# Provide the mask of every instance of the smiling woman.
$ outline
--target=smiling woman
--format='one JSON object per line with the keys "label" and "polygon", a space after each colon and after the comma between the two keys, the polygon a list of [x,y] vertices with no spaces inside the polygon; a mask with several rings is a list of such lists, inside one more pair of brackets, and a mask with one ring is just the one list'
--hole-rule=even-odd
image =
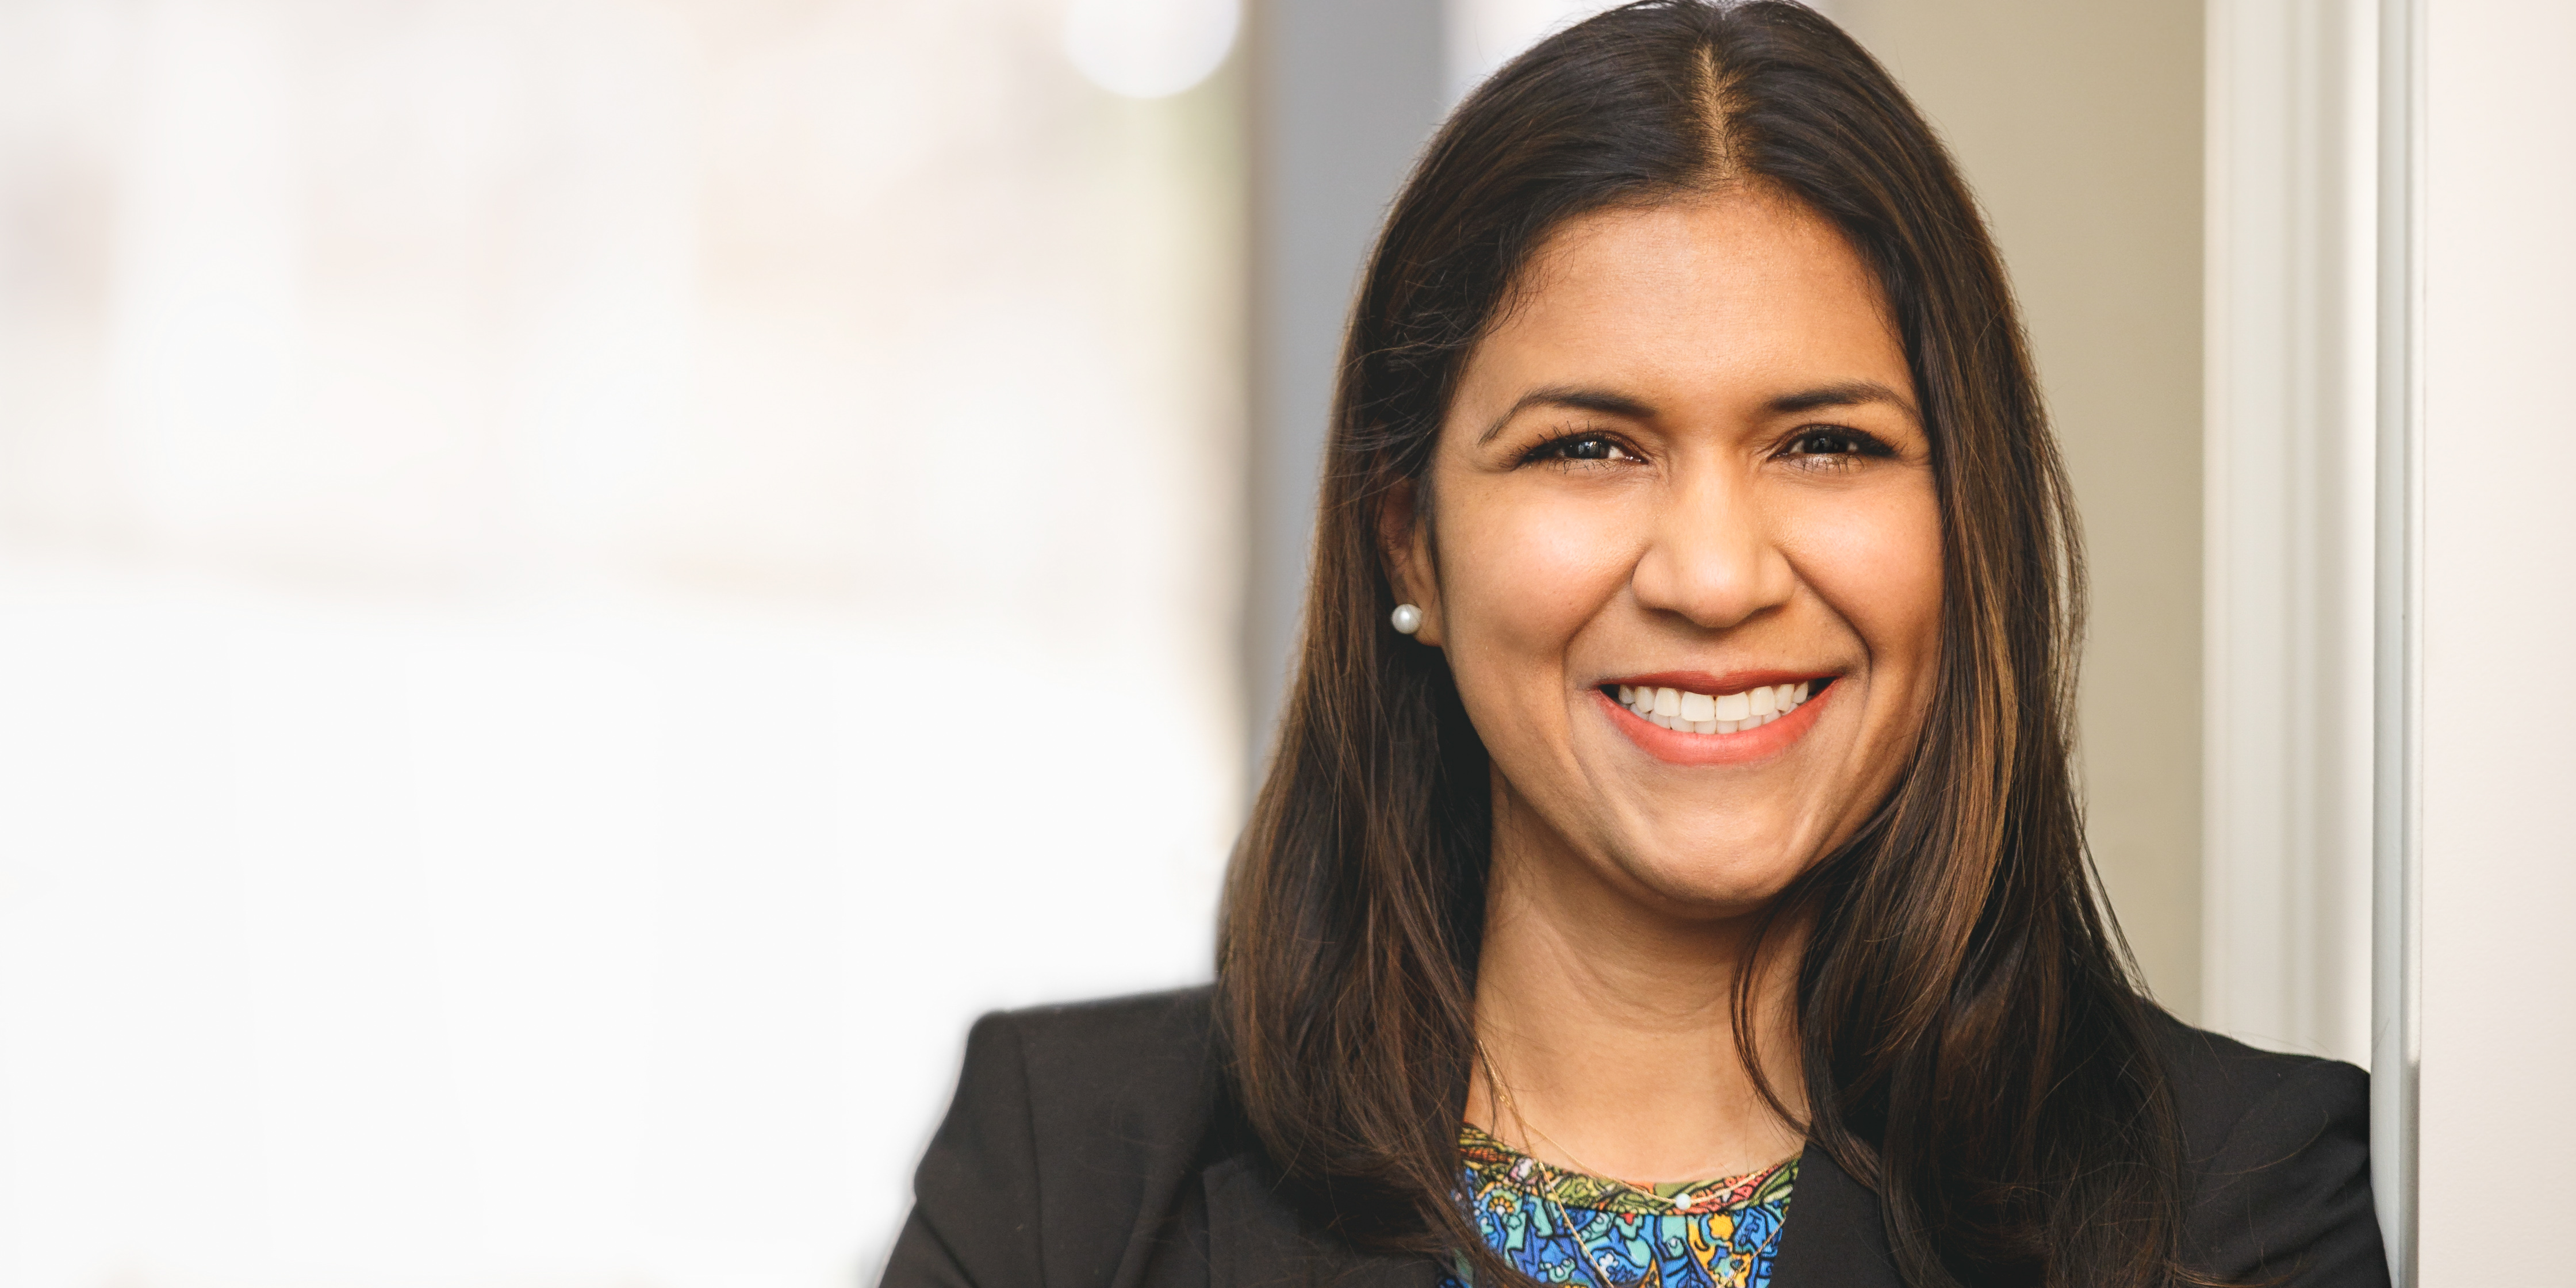
{"label": "smiling woman", "polygon": [[1942,544],[1931,456],[1902,347],[1867,269],[1837,232],[1786,195],[1751,187],[1573,218],[1550,236],[1527,267],[1527,296],[1477,343],[1463,368],[1425,477],[1389,493],[1390,559],[1402,596],[1427,614],[1417,640],[1443,649],[1463,704],[1498,772],[1494,886],[1507,889],[1527,872],[1581,871],[1681,914],[1758,912],[1813,858],[1848,838],[1887,791],[1920,727],[1937,654]]}
{"label": "smiling woman", "polygon": [[1231,873],[1214,990],[987,1018],[972,1037],[957,1101],[925,1161],[888,1284],[1103,1285],[1322,1283],[1677,1285],[2384,1284],[2367,1183],[2364,1076],[2347,1065],[2260,1053],[2180,1024],[2145,996],[2091,878],[2069,764],[2068,708],[2082,571],[2065,489],[2001,265],[1968,193],[1925,123],[1866,53],[1801,5],[1646,0],[1570,28],[1507,66],[1457,109],[1400,195],[1370,265],[1347,337],[1300,662],[1275,758]]}

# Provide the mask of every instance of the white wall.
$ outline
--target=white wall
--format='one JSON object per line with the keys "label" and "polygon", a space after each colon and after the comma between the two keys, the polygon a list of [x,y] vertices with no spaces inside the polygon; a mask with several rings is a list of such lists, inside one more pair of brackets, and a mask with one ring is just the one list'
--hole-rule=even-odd
{"label": "white wall", "polygon": [[2576,1203],[2576,1110],[2576,944],[2566,914],[2576,903],[2576,835],[2567,809],[2576,769],[2576,605],[2576,405],[2567,388],[2576,357],[2576,87],[2565,62],[2576,45],[2576,8],[2554,0],[2424,0],[2412,7],[2414,274],[2405,302],[2412,325],[2413,687],[2406,709],[2413,758],[2411,826],[2419,907],[2415,1193],[2421,1224],[2414,1260],[2425,1288],[2567,1283],[2566,1220]]}

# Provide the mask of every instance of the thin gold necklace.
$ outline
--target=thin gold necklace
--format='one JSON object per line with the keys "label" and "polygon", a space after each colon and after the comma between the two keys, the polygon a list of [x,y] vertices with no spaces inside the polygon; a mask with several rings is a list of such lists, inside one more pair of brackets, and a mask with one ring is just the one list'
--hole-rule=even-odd
{"label": "thin gold necklace", "polygon": [[[1680,1207],[1678,1194],[1669,1198],[1655,1194],[1651,1188],[1607,1175],[1586,1165],[1526,1117],[1480,1039],[1473,1039],[1479,1063],[1493,1096],[1522,1129],[1522,1153],[1527,1154],[1532,1132],[1580,1171]],[[1606,1271],[1588,1245],[1561,1199],[1551,1194],[1545,1195],[1592,1277],[1595,1288],[1617,1288],[1617,1283]],[[1776,1225],[1762,1243],[1765,1251],[1777,1243],[1781,1231]],[[1685,1192],[1696,1186],[1684,1185]]]}
{"label": "thin gold necklace", "polygon": [[[1489,1087],[1522,1130],[1523,1153],[1528,1153],[1529,1136],[1532,1132],[1580,1171],[1650,1195],[1652,1192],[1627,1181],[1605,1175],[1584,1164],[1526,1117],[1479,1039],[1476,1043],[1477,1053]],[[1582,1230],[1566,1209],[1563,1201],[1552,1193],[1545,1193],[1544,1199],[1556,1209],[1557,1219],[1591,1274],[1594,1288],[1617,1288],[1617,1282],[1605,1270],[1585,1239]]]}
{"label": "thin gold necklace", "polygon": [[1500,1076],[1489,1054],[1478,1039],[1476,1043],[1477,1053],[1487,1081],[1501,1107],[1508,1111],[1521,1130],[1523,1153],[1529,1153],[1531,1133],[1574,1166],[1576,1171],[1613,1182],[1649,1197],[1663,1198],[1650,1187],[1610,1175],[1584,1163],[1527,1117],[1507,1084]]}
{"label": "thin gold necklace", "polygon": [[[1522,1130],[1521,1152],[1531,1155],[1530,1138],[1533,1134],[1570,1163],[1575,1171],[1620,1185],[1641,1195],[1672,1204],[1677,1210],[1685,1208],[1683,1196],[1696,1190],[1703,1192],[1708,1178],[1677,1183],[1676,1193],[1669,1196],[1658,1194],[1654,1186],[1620,1178],[1586,1164],[1526,1116],[1480,1039],[1472,1039],[1486,1080],[1500,1106],[1509,1113]],[[1739,1178],[1737,1174],[1720,1171],[1718,1177],[1731,1181]]]}

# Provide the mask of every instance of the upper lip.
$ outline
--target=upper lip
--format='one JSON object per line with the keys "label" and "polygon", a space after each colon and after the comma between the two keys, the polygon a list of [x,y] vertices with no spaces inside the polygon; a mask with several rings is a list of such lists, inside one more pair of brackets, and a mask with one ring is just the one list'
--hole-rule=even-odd
{"label": "upper lip", "polygon": [[1815,670],[1749,669],[1720,673],[1701,671],[1665,671],[1604,679],[1596,686],[1663,687],[1711,695],[1739,693],[1755,688],[1809,682],[1833,677],[1836,672]]}

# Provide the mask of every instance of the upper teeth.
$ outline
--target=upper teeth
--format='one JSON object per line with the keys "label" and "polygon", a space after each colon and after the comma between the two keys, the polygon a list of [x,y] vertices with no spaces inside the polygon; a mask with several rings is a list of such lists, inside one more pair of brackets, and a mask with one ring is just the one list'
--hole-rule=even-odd
{"label": "upper teeth", "polygon": [[1618,686],[1618,699],[1642,716],[1663,727],[1677,731],[1710,734],[1731,733],[1769,723],[1809,699],[1810,681],[1753,688],[1742,692],[1714,696],[1666,687]]}

